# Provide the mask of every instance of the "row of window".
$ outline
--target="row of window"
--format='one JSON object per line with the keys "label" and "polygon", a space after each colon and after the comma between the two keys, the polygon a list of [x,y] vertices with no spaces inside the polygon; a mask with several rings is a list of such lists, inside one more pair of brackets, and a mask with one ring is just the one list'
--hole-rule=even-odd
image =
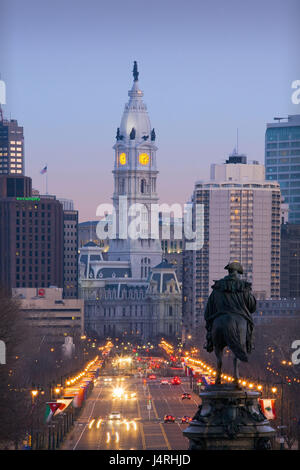
{"label": "row of window", "polygon": [[286,142],[272,143],[268,143],[267,146],[268,149],[273,148],[275,148],[280,147],[278,148],[300,147],[300,141],[298,141],[292,142],[288,141]]}
{"label": "row of window", "polygon": [[[28,267],[28,272],[33,272],[33,267],[31,266]],[[16,268],[16,272],[19,273],[20,271],[20,266],[17,266]],[[35,273],[39,272],[39,267],[35,267],[34,272],[35,270]],[[26,268],[24,265],[22,268],[22,272],[26,272]],[[48,273],[51,272],[51,268],[50,265],[47,269]],[[44,273],[44,270],[43,271]]]}
{"label": "row of window", "polygon": [[294,150],[285,150],[271,151],[267,151],[266,154],[267,157],[280,156],[296,155],[296,156],[300,155],[300,150],[296,149]]}
{"label": "row of window", "polygon": [[276,177],[275,173],[274,175],[267,175],[266,178],[268,180],[272,180],[291,179],[295,179],[299,180],[300,178],[300,173],[288,173],[284,174],[278,173]]}
{"label": "row of window", "polygon": [[[19,281],[21,280],[21,277],[18,273],[16,276],[16,280]],[[33,275],[29,274],[27,277],[29,280],[33,280]],[[34,278],[35,281],[38,281],[39,277],[38,275],[35,275]],[[49,281],[51,280],[51,276],[49,274],[47,277],[48,282]],[[25,281],[27,276],[23,275],[22,278],[23,281]],[[45,278],[42,274],[41,278],[44,282]]]}
{"label": "row of window", "polygon": [[273,128],[268,128],[266,131],[266,138],[267,142],[274,141],[278,141],[299,140],[300,138],[300,126],[289,126],[291,127]]}
{"label": "row of window", "polygon": [[300,171],[300,165],[290,165],[292,166],[287,165],[283,165],[281,166],[271,166],[266,168],[266,172],[268,173],[275,172],[287,172],[292,171],[292,172],[296,171]]}

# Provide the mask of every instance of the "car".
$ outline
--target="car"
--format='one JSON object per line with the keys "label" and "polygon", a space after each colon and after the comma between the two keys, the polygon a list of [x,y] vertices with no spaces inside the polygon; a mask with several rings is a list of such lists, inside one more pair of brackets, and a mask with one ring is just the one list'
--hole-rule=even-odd
{"label": "car", "polygon": [[163,380],[165,379],[161,380],[161,382],[160,383],[164,385],[168,385],[169,383],[169,381],[167,380]]}
{"label": "car", "polygon": [[183,392],[181,396],[182,400],[185,399],[191,399],[191,394],[186,392]]}
{"label": "car", "polygon": [[176,385],[180,385],[181,383],[181,379],[180,381],[179,377],[175,376],[177,377],[172,378],[171,383],[171,384]]}
{"label": "car", "polygon": [[181,418],[181,422],[182,424],[184,423],[188,423],[193,420],[192,419],[192,418],[188,416],[184,416]]}
{"label": "car", "polygon": [[148,376],[148,379],[151,380],[156,380],[156,375],[152,374]]}
{"label": "car", "polygon": [[171,415],[165,415],[164,418],[164,422],[166,423],[171,422],[175,422],[175,417]]}
{"label": "car", "polygon": [[113,411],[115,412],[111,412],[109,415],[109,419],[112,420],[120,420],[121,418],[121,413],[118,411]]}

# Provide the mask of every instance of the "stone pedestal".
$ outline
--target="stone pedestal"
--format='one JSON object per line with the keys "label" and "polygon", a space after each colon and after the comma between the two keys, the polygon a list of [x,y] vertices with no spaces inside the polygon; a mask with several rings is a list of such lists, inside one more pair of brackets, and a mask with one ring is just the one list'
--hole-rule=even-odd
{"label": "stone pedestal", "polygon": [[258,400],[261,394],[260,392],[240,388],[234,384],[210,385],[200,394],[203,403],[199,406],[197,413],[187,427],[182,434],[190,440],[189,450],[252,450],[271,449],[276,431],[271,427],[269,422],[262,413]]}

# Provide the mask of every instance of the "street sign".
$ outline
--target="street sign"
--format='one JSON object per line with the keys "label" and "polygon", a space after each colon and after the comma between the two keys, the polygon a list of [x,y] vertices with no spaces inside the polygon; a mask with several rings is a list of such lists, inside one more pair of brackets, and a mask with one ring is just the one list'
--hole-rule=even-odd
{"label": "street sign", "polygon": [[147,404],[147,410],[151,410],[152,407],[151,404]]}

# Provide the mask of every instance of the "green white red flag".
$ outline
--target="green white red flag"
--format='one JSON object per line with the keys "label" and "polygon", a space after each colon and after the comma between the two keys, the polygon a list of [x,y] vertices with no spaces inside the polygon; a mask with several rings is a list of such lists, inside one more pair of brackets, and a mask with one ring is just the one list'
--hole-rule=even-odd
{"label": "green white red flag", "polygon": [[259,399],[259,401],[262,411],[266,418],[270,420],[275,419],[276,419],[275,403],[275,399]]}

